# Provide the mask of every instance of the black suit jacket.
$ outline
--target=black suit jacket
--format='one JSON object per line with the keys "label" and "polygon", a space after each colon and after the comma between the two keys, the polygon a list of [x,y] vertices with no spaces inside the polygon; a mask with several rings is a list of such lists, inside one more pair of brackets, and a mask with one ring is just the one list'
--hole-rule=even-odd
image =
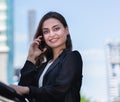
{"label": "black suit jacket", "polygon": [[18,85],[27,86],[30,88],[30,92],[28,96],[27,94],[27,98],[33,102],[80,102],[80,90],[82,82],[82,59],[80,53],[77,51],[70,51],[64,50],[61,55],[54,61],[45,74],[43,80],[43,86],[41,87],[38,86],[38,82],[39,78],[47,63],[44,63],[40,68],[36,68],[36,66],[32,63],[30,61],[26,61],[25,65],[24,66],[21,71],[21,77]]}

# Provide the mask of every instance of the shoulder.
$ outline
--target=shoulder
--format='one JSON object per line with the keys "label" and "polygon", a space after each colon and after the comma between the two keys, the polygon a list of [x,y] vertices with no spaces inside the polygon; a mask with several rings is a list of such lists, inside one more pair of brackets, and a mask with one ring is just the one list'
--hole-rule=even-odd
{"label": "shoulder", "polygon": [[82,58],[80,52],[78,50],[74,50],[72,51],[67,51],[66,53],[66,57],[65,55],[64,60],[77,60],[82,61]]}
{"label": "shoulder", "polygon": [[66,67],[70,69],[70,68],[73,69],[77,69],[81,70],[83,65],[83,63],[81,55],[79,51],[75,50],[74,51],[70,51],[66,52],[66,53],[65,57],[61,60],[63,68]]}
{"label": "shoulder", "polygon": [[81,55],[79,51],[77,50],[73,50],[75,51],[69,51],[67,55],[70,56],[77,56],[81,57]]}
{"label": "shoulder", "polygon": [[71,54],[80,55],[81,56],[80,52],[77,50],[71,51],[73,53]]}

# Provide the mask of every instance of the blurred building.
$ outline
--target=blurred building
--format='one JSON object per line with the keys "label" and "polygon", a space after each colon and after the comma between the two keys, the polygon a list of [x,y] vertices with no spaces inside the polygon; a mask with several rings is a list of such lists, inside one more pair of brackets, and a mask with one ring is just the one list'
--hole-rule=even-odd
{"label": "blurred building", "polygon": [[36,20],[36,11],[34,10],[29,10],[28,13],[28,32],[29,44],[30,44],[33,39],[33,38],[35,34]]}
{"label": "blurred building", "polygon": [[2,81],[8,83],[12,83],[13,77],[13,70],[14,72],[13,66],[14,50],[14,43],[13,45],[14,41],[13,36],[14,36],[13,31],[13,18],[14,20],[13,15],[13,0],[0,0],[0,81]]}
{"label": "blurred building", "polygon": [[107,57],[107,76],[108,80],[107,78],[108,84],[108,98],[109,98],[108,102],[120,102],[120,41],[116,42],[108,42],[106,46],[107,46],[106,49],[107,47],[106,51]]}

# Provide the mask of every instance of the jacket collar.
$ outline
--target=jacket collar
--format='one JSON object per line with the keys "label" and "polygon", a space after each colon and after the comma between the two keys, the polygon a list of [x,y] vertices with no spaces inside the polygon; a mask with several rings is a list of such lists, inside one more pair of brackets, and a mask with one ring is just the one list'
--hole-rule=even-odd
{"label": "jacket collar", "polygon": [[65,49],[63,51],[58,57],[50,66],[47,71],[45,75],[46,75],[55,68],[56,65],[62,60],[63,60],[64,56],[68,53],[66,52],[69,52],[69,50]]}

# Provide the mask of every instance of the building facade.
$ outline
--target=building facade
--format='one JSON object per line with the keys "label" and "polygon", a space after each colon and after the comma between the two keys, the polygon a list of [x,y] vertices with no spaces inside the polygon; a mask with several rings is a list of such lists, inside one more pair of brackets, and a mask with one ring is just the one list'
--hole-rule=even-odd
{"label": "building facade", "polygon": [[36,20],[36,11],[32,9],[28,11],[28,32],[29,40],[28,44],[30,44],[33,40],[34,34],[35,36],[35,32]]}
{"label": "building facade", "polygon": [[14,58],[14,38],[13,27],[14,29],[13,22],[13,0],[0,0],[0,64],[1,68],[0,75],[0,81],[2,81],[8,83],[12,83],[13,79],[13,74],[14,70],[13,66]]}
{"label": "building facade", "polygon": [[107,48],[106,52],[107,56],[106,54],[107,58],[107,73],[108,89],[108,100],[109,98],[108,102],[120,102],[120,42],[108,42],[107,45],[106,49]]}

